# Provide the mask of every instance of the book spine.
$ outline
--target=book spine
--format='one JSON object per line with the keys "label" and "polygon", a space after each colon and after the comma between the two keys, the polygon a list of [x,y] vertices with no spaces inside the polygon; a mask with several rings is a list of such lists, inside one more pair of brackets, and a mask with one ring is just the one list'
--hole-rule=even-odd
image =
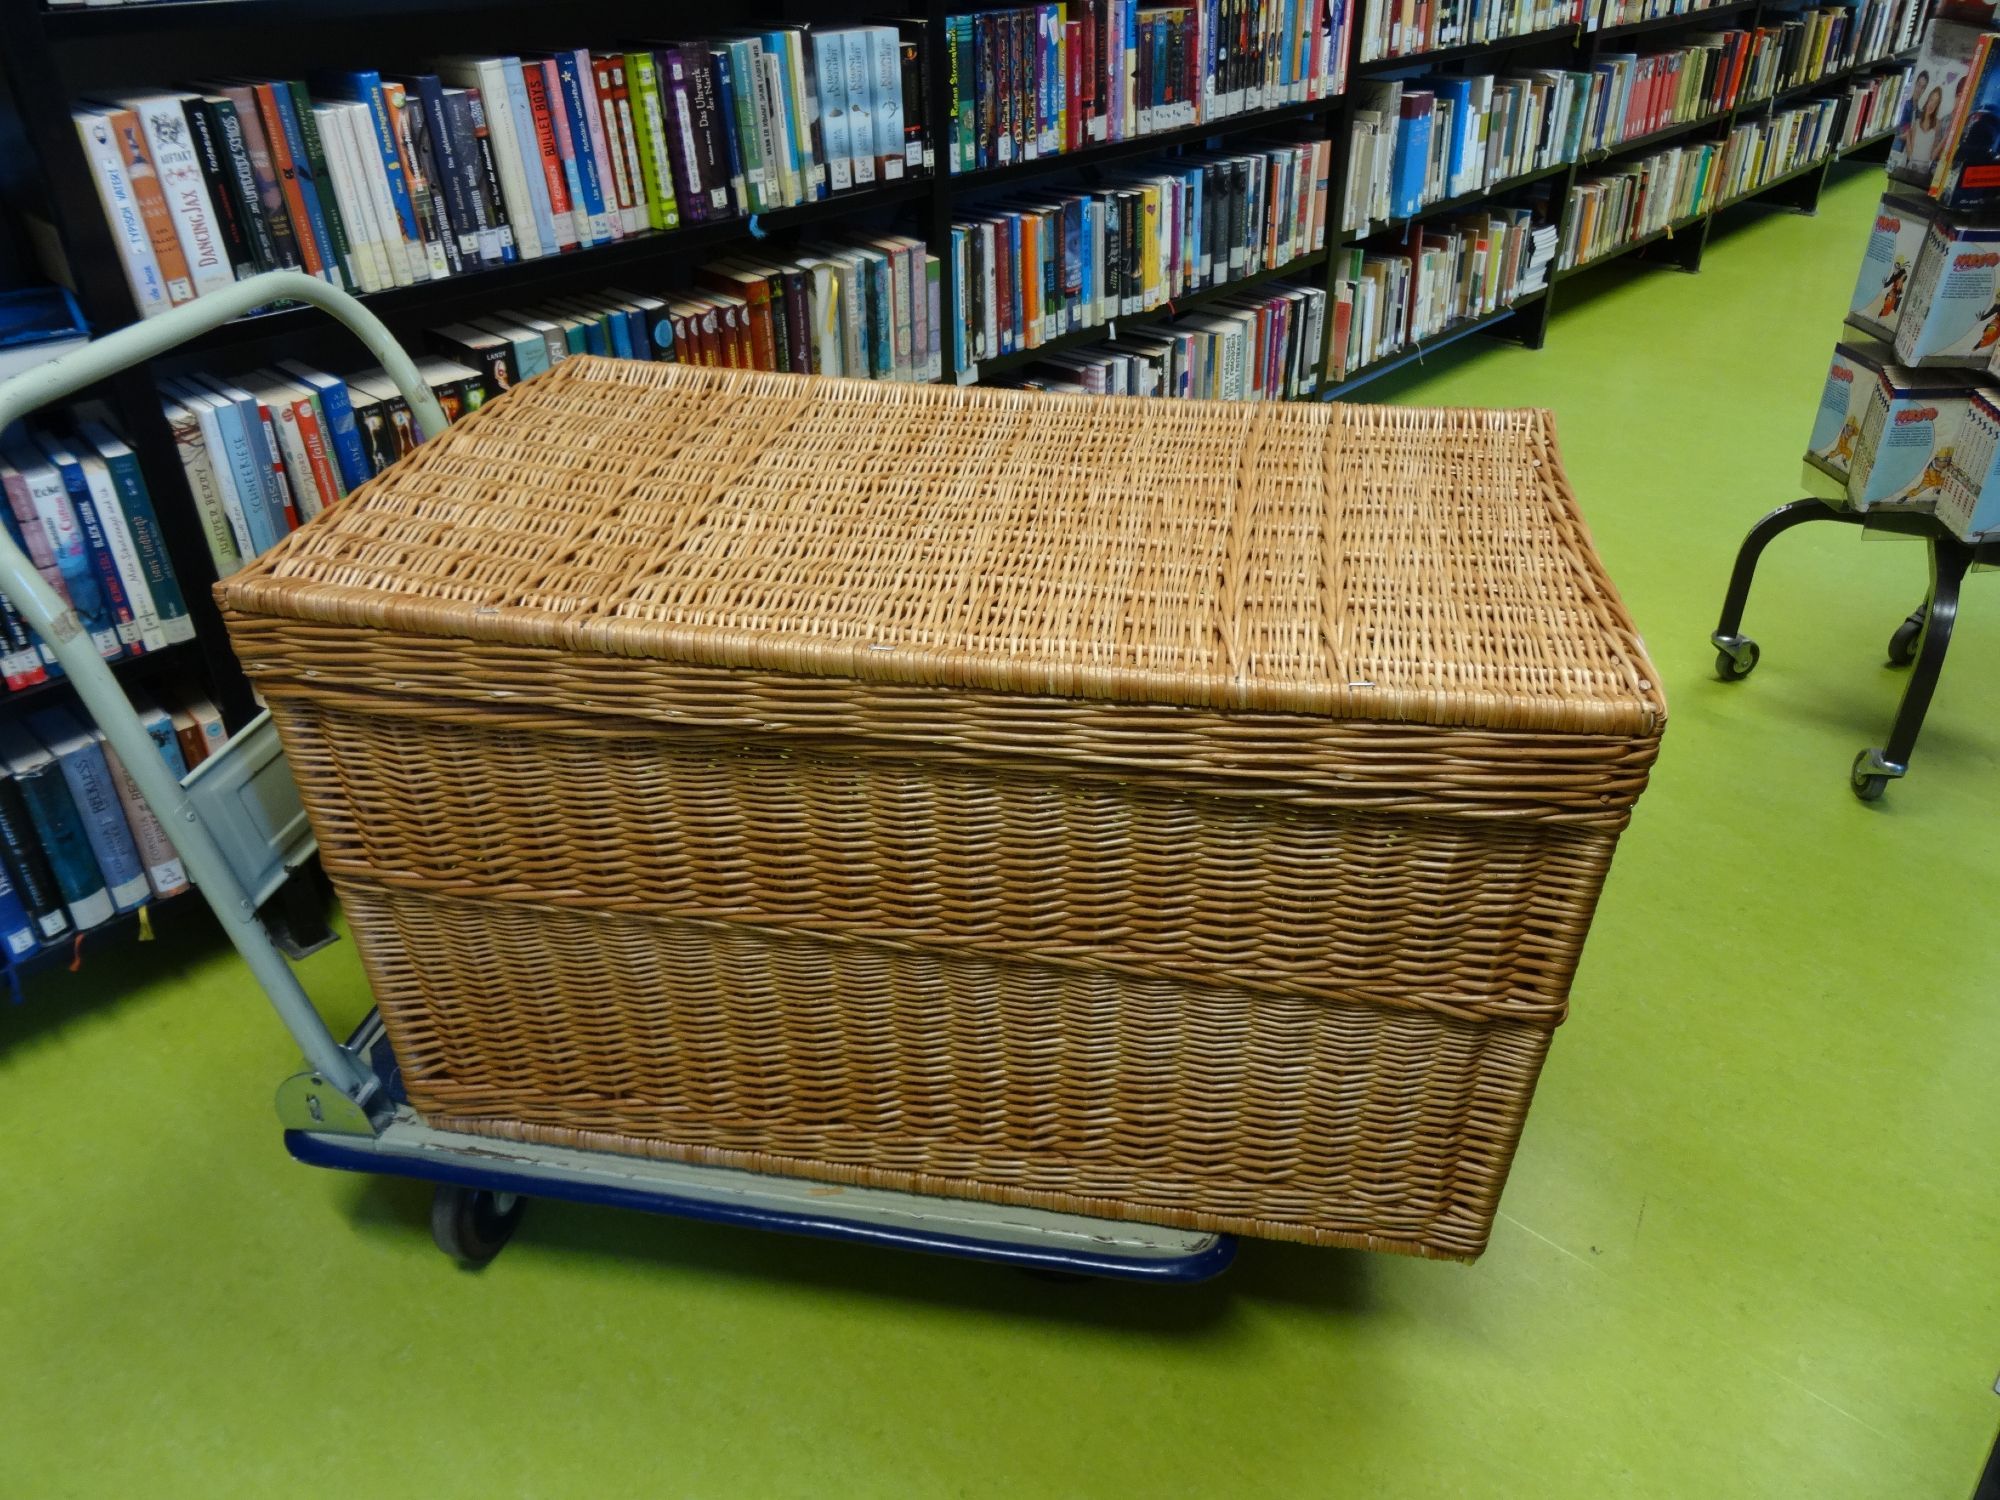
{"label": "book spine", "polygon": [[71,455],[54,460],[86,548],[102,599],[113,626],[121,655],[128,648],[136,654],[146,649],[119,563],[81,464]]}
{"label": "book spine", "polygon": [[128,185],[136,200],[170,301],[176,305],[192,300],[198,293],[166,196],[153,163],[138,114],[129,108],[112,111],[109,119]]}
{"label": "book spine", "polygon": [[872,102],[877,169],[884,181],[897,180],[906,175],[905,138],[900,39],[893,26],[874,26],[867,29],[872,62]]}
{"label": "book spine", "polygon": [[350,264],[334,238],[332,217],[326,209],[332,194],[322,195],[300,121],[293,103],[292,85],[275,81],[270,87],[275,117],[282,133],[305,220],[309,225],[326,280],[349,291],[359,288]]}
{"label": "book spine", "polygon": [[[73,738],[57,756],[63,778],[78,815],[84,836],[117,911],[131,910],[146,899],[151,890],[130,829],[125,819],[103,749],[93,738]],[[30,715],[30,723],[45,722],[40,715]]]}
{"label": "book spine", "polygon": [[293,224],[286,189],[282,182],[255,89],[246,83],[221,87],[218,95],[227,106],[225,132],[232,121],[251,172],[255,206],[250,215],[253,221],[260,221],[268,232],[278,268],[295,269],[305,265],[298,229]]}
{"label": "book spine", "polygon": [[261,192],[260,180],[250,146],[249,131],[234,102],[225,96],[202,101],[226,169],[226,187],[237,208],[238,218],[250,240],[253,259],[259,269],[280,269],[296,264],[295,254],[288,260]]}
{"label": "book spine", "polygon": [[[584,84],[573,52],[562,52],[554,57],[555,88],[550,95],[550,106],[565,164],[565,176],[577,217],[579,244],[598,245],[623,237],[622,219],[614,232],[610,209],[602,190],[596,144],[590,124],[596,114],[583,97]],[[545,77],[552,68],[544,66]]]}
{"label": "book spine", "polygon": [[348,289],[360,288],[358,256],[350,226],[340,208],[336,189],[331,177],[325,145],[309,94],[302,83],[292,82],[284,86],[289,90],[291,118],[297,121],[299,158],[295,165],[323,217],[335,264],[340,267]]}
{"label": "book spine", "polygon": [[646,187],[648,225],[655,230],[666,229],[664,205],[673,200],[689,224],[706,220],[706,196],[697,189],[698,164],[692,176],[693,146],[685,115],[679,112],[671,80],[663,76],[670,58],[678,60],[680,54],[672,49],[658,54],[641,51],[628,52],[623,57],[640,171]]}
{"label": "book spine", "polygon": [[196,296],[231,284],[234,278],[192,142],[180,97],[160,96],[135,102],[160,188],[169,208]]}
{"label": "book spine", "polygon": [[[619,140],[614,107],[600,90],[593,60],[587,49],[576,49],[573,54],[578,102],[610,238],[617,241],[636,226],[627,223],[631,200],[629,183],[621,190],[622,160],[616,149]],[[607,104],[614,110],[609,134],[605,129]],[[604,81],[608,91],[608,72]]]}
{"label": "book spine", "polygon": [[278,107],[276,89],[268,82],[251,86],[278,185],[284,201],[288,221],[293,229],[302,266],[308,273],[338,282],[340,273],[329,264],[330,244],[323,249],[320,236],[324,232],[313,222],[302,194],[289,140]]}
{"label": "book spine", "polygon": [[380,158],[395,219],[394,227],[404,242],[414,269],[420,273],[430,262],[406,174],[398,131],[379,73],[367,70],[343,75],[339,81],[347,97],[367,106],[369,123],[373,128],[375,150]]}
{"label": "book spine", "polygon": [[106,741],[100,748],[148,885],[156,898],[167,898],[188,889],[190,883],[181,860],[151,807],[127,768],[119,761],[113,748]]}
{"label": "book spine", "polygon": [[172,305],[152,244],[152,240],[107,116],[86,112],[75,115],[75,123],[89,160],[99,197],[111,227],[137,311],[141,317],[150,316]]}
{"label": "book spine", "polygon": [[116,509],[129,538],[142,583],[157,617],[163,646],[193,640],[195,627],[166,551],[164,537],[134,454],[108,434],[87,433],[98,450],[110,481]]}
{"label": "book spine", "polygon": [[620,226],[628,235],[651,227],[647,185],[640,174],[635,141],[632,137],[629,107],[621,120],[621,95],[624,88],[622,63],[610,58],[591,58],[591,69],[611,177],[611,186],[618,202]]}
{"label": "book spine", "polygon": [[[478,87],[469,87],[449,97],[462,105],[477,159],[481,193],[503,263],[515,263],[524,255],[518,235],[522,220],[516,217],[516,206],[525,199],[525,191],[517,188],[511,195],[507,185],[509,177],[518,179],[518,162],[513,160],[503,172],[496,145],[494,123],[487,113],[486,96]],[[532,231],[532,213],[526,214],[528,228]],[[508,112],[504,96],[500,104],[502,112]]]}
{"label": "book spine", "polygon": [[845,192],[854,185],[844,36],[836,32],[814,32],[811,38],[817,83],[821,132],[830,187],[833,192]]}
{"label": "book spine", "polygon": [[520,69],[529,109],[532,131],[533,160],[540,173],[540,185],[548,200],[554,245],[559,251],[577,248],[582,241],[572,209],[565,166],[547,92],[545,77],[538,61],[524,60]]}
{"label": "book spine", "polygon": [[241,566],[242,558],[228,520],[213,459],[196,415],[186,408],[167,403],[165,412],[202,529],[218,578],[226,578]]}
{"label": "book spine", "polygon": [[850,150],[854,179],[857,185],[873,185],[878,178],[875,148],[876,132],[874,110],[871,38],[866,28],[856,28],[840,34],[846,61],[846,88]]}
{"label": "book spine", "polygon": [[100,925],[114,914],[115,908],[94,855],[82,821],[59,767],[50,759],[32,770],[15,772],[15,779],[34,833],[46,858],[73,925],[84,930]]}
{"label": "book spine", "polygon": [[63,894],[49,861],[36,836],[33,822],[17,784],[0,772],[0,854],[40,941],[49,942],[68,932],[71,923],[64,909]]}
{"label": "book spine", "polygon": [[202,99],[189,97],[182,100],[182,111],[233,280],[271,267],[260,262],[249,226],[244,222],[234,171],[210,107]]}
{"label": "book spine", "polygon": [[442,81],[433,73],[415,77],[413,134],[422,134],[421,147],[427,151],[433,187],[444,199],[436,208],[449,256],[454,250],[459,269],[499,263],[497,240],[490,233],[480,196],[479,168],[465,155],[469,140],[461,112],[455,112],[446,101]]}

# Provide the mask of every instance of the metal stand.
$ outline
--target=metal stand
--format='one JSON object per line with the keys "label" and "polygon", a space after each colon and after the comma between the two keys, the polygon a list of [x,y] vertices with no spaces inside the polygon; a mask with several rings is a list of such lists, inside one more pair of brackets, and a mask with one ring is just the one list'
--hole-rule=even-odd
{"label": "metal stand", "polygon": [[1851,766],[1850,784],[1857,797],[1870,803],[1882,797],[1889,781],[1905,775],[1939,678],[1955,622],[1960,584],[1972,565],[2000,563],[2000,539],[1969,543],[1953,534],[1928,510],[1881,507],[1863,511],[1839,508],[1821,499],[1807,498],[1777,507],[1751,528],[1738,553],[1718,625],[1711,638],[1718,649],[1716,671],[1724,682],[1746,678],[1761,658],[1758,645],[1739,631],[1757,565],[1766,546],[1782,532],[1811,521],[1834,521],[1884,532],[1923,538],[1929,542],[1930,586],[1925,599],[1895,630],[1888,645],[1888,664],[1912,669],[1886,747],[1862,749]]}

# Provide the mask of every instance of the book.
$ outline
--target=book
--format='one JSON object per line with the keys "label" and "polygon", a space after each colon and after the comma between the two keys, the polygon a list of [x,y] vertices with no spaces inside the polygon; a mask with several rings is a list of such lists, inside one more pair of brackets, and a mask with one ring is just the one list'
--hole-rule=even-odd
{"label": "book", "polygon": [[124,654],[117,621],[95,557],[72,505],[65,480],[40,450],[29,444],[0,438],[0,456],[14,473],[19,475],[42,535],[63,581],[62,592],[99,654],[109,661]]}
{"label": "book", "polygon": [[218,578],[226,578],[240,567],[244,556],[230,522],[208,433],[189,402],[169,396],[161,403],[201,525],[203,537]]}
{"label": "book", "polygon": [[1962,372],[1947,370],[1911,370],[1895,364],[1883,364],[1872,383],[1848,470],[1847,493],[1849,504],[1861,510],[1880,504],[1935,505],[1971,401],[1972,379]]}
{"label": "book", "polygon": [[53,942],[71,930],[71,921],[51,862],[43,849],[19,785],[0,768],[0,859],[41,943]]}
{"label": "book", "polygon": [[180,857],[157,816],[128,769],[119,759],[114,748],[99,735],[99,746],[152,896],[167,898],[188,889],[190,883]]}
{"label": "book", "polygon": [[78,431],[103,464],[114,489],[114,509],[120,512],[137,562],[141,585],[149,595],[164,646],[194,640],[195,626],[168,554],[166,540],[133,451],[101,421],[83,420]]}
{"label": "book", "polygon": [[1939,217],[1926,230],[1896,323],[1894,345],[1898,362],[1909,366],[1949,366],[1984,370],[2000,342],[2000,228],[1964,226]]}
{"label": "book", "polygon": [[1894,340],[1911,273],[1936,211],[1927,201],[1907,194],[1885,194],[1877,212],[1848,309],[1847,322],[1885,340]]}
{"label": "book", "polygon": [[1928,187],[1984,33],[1977,27],[1941,19],[1930,24],[1915,62],[1913,91],[1889,153],[1888,168],[1890,176]]}
{"label": "book", "polygon": [[194,143],[184,105],[192,95],[153,93],[119,101],[137,117],[197,296],[233,283],[235,277]]}
{"label": "book", "polygon": [[164,310],[173,303],[153,249],[152,237],[112,126],[112,112],[104,110],[77,110],[74,121],[92,172],[94,185],[105,213],[135,307],[142,318]]}
{"label": "book", "polygon": [[1946,527],[1963,540],[1975,542],[2000,531],[2000,410],[1990,389],[1974,389],[1936,503],[1936,514]]}
{"label": "book", "polygon": [[151,889],[98,732],[65,708],[55,707],[28,714],[29,727],[59,765],[86,838],[116,911],[127,911],[146,901]]}
{"label": "book", "polygon": [[56,756],[18,724],[0,721],[0,757],[36,842],[46,859],[70,925],[84,931],[108,921],[118,910],[99,866],[84,819],[75,802]]}

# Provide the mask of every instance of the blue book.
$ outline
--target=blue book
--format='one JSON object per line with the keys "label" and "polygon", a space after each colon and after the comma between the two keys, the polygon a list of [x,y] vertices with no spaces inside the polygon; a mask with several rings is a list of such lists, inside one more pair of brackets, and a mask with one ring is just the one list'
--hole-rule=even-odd
{"label": "blue book", "polygon": [[1086,324],[1093,318],[1097,302],[1098,270],[1095,261],[1096,228],[1099,209],[1095,200],[1088,195],[1079,197],[1081,230],[1080,237],[1080,277],[1081,293],[1079,311],[1079,323]]}
{"label": "blue book", "polygon": [[[359,102],[367,105],[376,138],[376,148],[386,174],[390,197],[406,244],[420,248],[424,243],[405,176],[394,123],[390,117],[379,72],[370,69],[325,74],[315,81],[314,88],[326,96]],[[428,266],[427,256],[420,264]]]}
{"label": "blue book", "polygon": [[1063,199],[1065,325],[1072,329],[1080,326],[1084,252],[1083,237],[1083,199],[1075,194]]}
{"label": "blue book", "polygon": [[55,560],[70,605],[101,656],[112,660],[124,654],[116,623],[88,545],[69,500],[66,484],[56,470],[25,442],[0,445],[7,463],[26,480],[33,508]]}
{"label": "blue book", "polygon": [[285,143],[295,165],[294,182],[309,219],[308,227],[323,264],[330,273],[325,279],[344,289],[357,292],[361,289],[349,282],[345,263],[338,253],[331,234],[324,205],[309,165],[310,158],[288,84],[274,81],[269,87],[272,103],[285,137]]}
{"label": "blue book", "polygon": [[58,707],[29,714],[29,726],[60,766],[62,774],[116,911],[131,910],[147,900],[151,890],[141,858],[121,804],[117,786],[98,735],[67,709]]}
{"label": "blue book", "polygon": [[34,922],[8,876],[4,864],[0,862],[0,944],[10,959],[18,960],[36,951],[42,944]]}
{"label": "blue book", "polygon": [[408,94],[420,103],[441,180],[438,186],[445,199],[449,224],[439,226],[442,232],[454,238],[466,268],[501,263],[496,236],[481,236],[473,204],[481,192],[480,165],[466,160],[461,153],[462,139],[455,130],[453,113],[446,101],[444,86],[435,72],[401,79]]}
{"label": "blue book", "polygon": [[591,113],[597,109],[594,79],[580,77],[574,52],[553,53],[559,85],[560,103],[567,117],[574,158],[572,173],[572,197],[586,217],[578,226],[580,242],[587,245],[608,243],[613,239],[608,214],[619,212],[617,204],[605,205],[591,125]]}
{"label": "blue book", "polygon": [[215,424],[221,452],[210,455],[220,468],[226,467],[228,487],[235,497],[249,549],[244,556],[245,561],[267,549],[276,539],[270,528],[269,514],[263,502],[263,484],[240,412],[234,403],[218,394],[210,385],[191,382],[167,385],[167,390],[181,399],[195,398],[205,403]]}
{"label": "blue book", "polygon": [[844,40],[836,33],[816,29],[811,35],[820,117],[821,134],[831,190],[836,192],[848,190],[853,184],[847,102]]}
{"label": "blue book", "polygon": [[1446,180],[1444,196],[1453,197],[1471,190],[1473,185],[1465,180],[1469,141],[1468,128],[1477,126],[1471,111],[1472,80],[1464,77],[1436,77],[1423,80],[1423,87],[1439,101],[1448,102],[1451,110],[1452,132],[1446,154]]}
{"label": "blue book", "polygon": [[169,770],[177,781],[186,778],[188,770],[170,714],[140,689],[127,690],[135,715],[154,742]]}
{"label": "blue book", "polygon": [[255,399],[238,390],[202,376],[197,388],[211,399],[231,465],[231,473],[255,554],[261,555],[287,532],[280,509],[273,503],[269,453]]}
{"label": "blue book", "polygon": [[37,434],[37,442],[63,482],[69,503],[90,555],[92,567],[108,607],[123,654],[143,654],[138,621],[80,462],[63,443],[46,434]]}
{"label": "blue book", "polygon": [[195,628],[166,550],[164,537],[133,452],[101,422],[86,420],[79,425],[82,436],[94,447],[110,475],[165,640],[169,645],[194,639]]}
{"label": "blue book", "polygon": [[56,757],[17,724],[0,724],[0,761],[13,779],[66,906],[69,918],[78,929],[90,929],[108,920],[116,911],[78,810]]}
{"label": "blue book", "polygon": [[328,440],[344,483],[351,492],[373,474],[360,438],[347,386],[344,381],[314,369],[296,360],[281,361],[278,367],[318,395],[325,420]]}
{"label": "blue book", "polygon": [[38,834],[21,789],[0,764],[0,852],[4,852],[4,867],[16,894],[26,910],[41,942],[54,941],[72,928],[62,892]]}
{"label": "blue book", "polygon": [[1402,115],[1392,158],[1391,177],[1392,212],[1396,217],[1407,218],[1416,215],[1423,205],[1426,173],[1429,161],[1432,117],[1432,96],[1422,90],[1409,90],[1402,94]]}

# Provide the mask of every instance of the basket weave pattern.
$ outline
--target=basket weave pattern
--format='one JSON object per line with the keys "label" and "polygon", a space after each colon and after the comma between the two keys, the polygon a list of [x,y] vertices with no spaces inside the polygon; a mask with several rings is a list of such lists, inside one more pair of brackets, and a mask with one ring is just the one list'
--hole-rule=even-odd
{"label": "basket weave pattern", "polygon": [[1327,1242],[1467,1257],[1481,1249],[1616,839],[1645,780],[1665,715],[1643,650],[1591,551],[1541,414],[1084,400],[573,361],[480,411],[222,587],[236,650],[272,706],[420,1112],[450,1127]]}

